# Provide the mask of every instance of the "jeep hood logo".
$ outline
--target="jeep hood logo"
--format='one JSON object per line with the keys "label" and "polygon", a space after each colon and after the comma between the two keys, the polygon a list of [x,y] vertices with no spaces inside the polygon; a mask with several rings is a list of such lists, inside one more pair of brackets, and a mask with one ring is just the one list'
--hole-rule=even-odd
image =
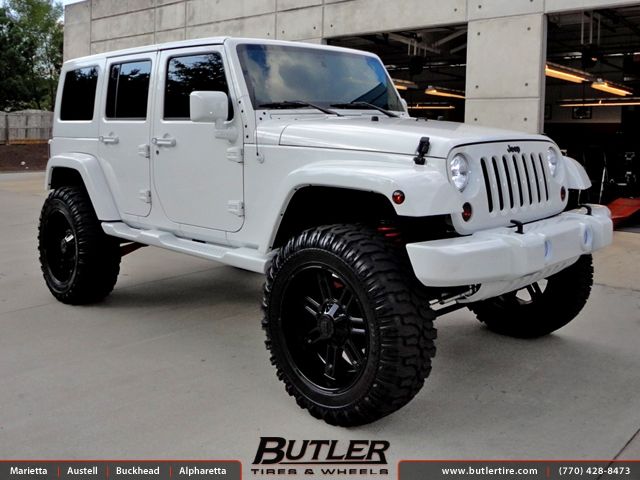
{"label": "jeep hood logo", "polygon": [[340,442],[336,440],[289,440],[279,437],[261,437],[259,446],[253,464],[256,465],[260,464],[265,465],[281,464],[292,465],[298,464],[309,465],[345,464],[354,465],[387,465],[386,452],[390,445],[388,441],[378,440],[352,440],[348,442]]}
{"label": "jeep hood logo", "polygon": [[508,145],[507,152],[510,153],[519,153],[521,152],[521,148],[518,146],[514,146]]}

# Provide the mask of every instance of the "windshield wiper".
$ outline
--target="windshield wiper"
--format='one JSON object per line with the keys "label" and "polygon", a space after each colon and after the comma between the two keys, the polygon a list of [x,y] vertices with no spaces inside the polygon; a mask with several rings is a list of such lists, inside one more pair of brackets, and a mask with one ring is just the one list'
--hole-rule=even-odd
{"label": "windshield wiper", "polygon": [[342,116],[342,115],[332,110],[324,108],[314,104],[308,102],[300,101],[283,101],[277,102],[265,103],[258,106],[258,108],[273,109],[294,109],[299,108],[310,107],[318,110],[324,113],[332,115]]}
{"label": "windshield wiper", "polygon": [[376,105],[367,102],[357,101],[352,101],[354,102],[332,104],[331,107],[347,109],[354,109],[352,108],[360,109],[365,108],[374,109],[390,117],[396,118],[400,116],[392,112]]}

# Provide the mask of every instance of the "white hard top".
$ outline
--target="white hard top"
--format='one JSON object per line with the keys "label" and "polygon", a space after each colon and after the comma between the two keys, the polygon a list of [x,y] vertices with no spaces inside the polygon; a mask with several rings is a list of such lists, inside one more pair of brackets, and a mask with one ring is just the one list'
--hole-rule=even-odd
{"label": "white hard top", "polygon": [[164,43],[106,52],[68,60],[63,64],[66,66],[77,63],[90,61],[96,59],[129,55],[181,48],[198,47],[210,45],[219,45],[231,43],[235,45],[243,43],[278,45],[286,45],[310,48],[326,49],[331,50],[355,53],[368,56],[378,57],[374,54],[364,51],[320,44],[256,38],[239,38],[223,36],[221,37],[210,37]]}

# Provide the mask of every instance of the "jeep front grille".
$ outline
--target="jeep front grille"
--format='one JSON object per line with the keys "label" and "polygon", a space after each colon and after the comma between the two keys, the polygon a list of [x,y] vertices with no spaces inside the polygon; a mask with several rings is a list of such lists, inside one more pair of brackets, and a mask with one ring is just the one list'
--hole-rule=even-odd
{"label": "jeep front grille", "polygon": [[536,206],[550,202],[549,194],[548,173],[543,155],[539,153],[521,153],[481,158],[481,164],[487,196],[488,208],[490,213]]}

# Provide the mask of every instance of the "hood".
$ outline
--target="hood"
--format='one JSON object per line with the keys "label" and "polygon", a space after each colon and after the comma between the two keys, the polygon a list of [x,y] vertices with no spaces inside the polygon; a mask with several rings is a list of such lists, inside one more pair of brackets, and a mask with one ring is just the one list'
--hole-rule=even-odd
{"label": "hood", "polygon": [[429,157],[446,158],[451,150],[457,146],[466,144],[507,141],[550,141],[546,136],[482,127],[459,123],[406,118],[390,118],[379,115],[379,121],[372,121],[372,116],[322,117],[303,119],[301,115],[289,121],[283,115],[277,120],[267,120],[258,129],[259,141],[286,146],[308,147],[380,152],[396,154],[414,155],[422,137],[429,137],[431,142]]}

